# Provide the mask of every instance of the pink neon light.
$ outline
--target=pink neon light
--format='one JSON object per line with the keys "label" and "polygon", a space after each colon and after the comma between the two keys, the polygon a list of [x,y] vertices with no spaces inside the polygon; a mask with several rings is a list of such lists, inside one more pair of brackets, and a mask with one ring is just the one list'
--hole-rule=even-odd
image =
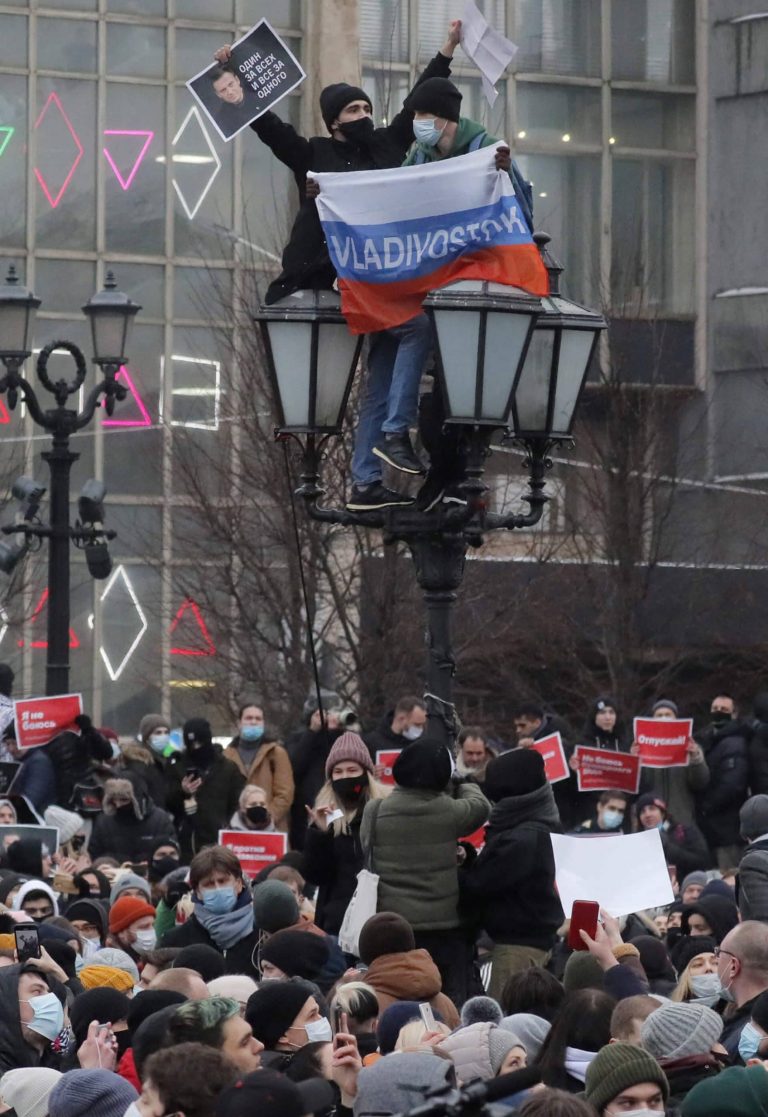
{"label": "pink neon light", "polygon": [[152,141],[155,133],[151,131],[121,130],[105,130],[104,135],[139,137],[146,137],[145,141],[128,176],[124,179],[117,167],[108,149],[104,147],[103,152],[124,192],[128,190],[136,174],[140,164]]}
{"label": "pink neon light", "polygon": [[37,167],[32,168],[36,177],[51,207],[56,208],[61,200],[84,153],[83,147],[69,119],[63,109],[60,99],[56,93],[52,92],[49,96],[34,126],[34,130],[37,130],[51,103],[55,103],[77,147],[77,155],[56,197],[52,197],[44,178]]}
{"label": "pink neon light", "polygon": [[179,609],[170,627],[170,633],[173,634],[186,612],[191,611],[205,645],[203,648],[176,646],[170,648],[170,655],[189,657],[202,657],[215,656],[217,651],[199,606],[192,598],[186,598]]}
{"label": "pink neon light", "polygon": [[102,426],[107,427],[148,427],[152,425],[152,421],[148,411],[136,388],[135,384],[126,366],[121,366],[116,375],[116,379],[122,375],[126,386],[135,400],[141,414],[141,420],[133,420],[106,418],[102,419]]}

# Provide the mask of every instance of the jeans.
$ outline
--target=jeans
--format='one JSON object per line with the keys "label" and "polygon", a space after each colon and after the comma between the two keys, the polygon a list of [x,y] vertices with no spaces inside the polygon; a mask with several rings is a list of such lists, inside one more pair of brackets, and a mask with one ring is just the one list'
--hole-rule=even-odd
{"label": "jeans", "polygon": [[382,462],[373,452],[373,448],[383,433],[405,433],[416,422],[420,379],[432,346],[432,328],[426,314],[422,313],[407,322],[372,335],[369,353],[367,376],[361,402],[352,463],[353,482],[359,487],[382,480]]}

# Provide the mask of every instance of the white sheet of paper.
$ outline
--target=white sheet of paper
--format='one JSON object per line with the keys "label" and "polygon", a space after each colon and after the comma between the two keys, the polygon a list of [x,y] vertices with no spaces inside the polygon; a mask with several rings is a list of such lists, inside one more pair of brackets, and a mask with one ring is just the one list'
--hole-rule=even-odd
{"label": "white sheet of paper", "polygon": [[476,65],[482,76],[482,86],[489,103],[493,105],[498,95],[495,85],[517,52],[518,46],[490,26],[483,15],[472,0],[466,0],[462,16],[462,24],[460,38],[462,49],[469,59]]}
{"label": "white sheet of paper", "polygon": [[635,834],[603,838],[551,835],[556,869],[556,881],[564,914],[569,917],[574,900],[595,900],[608,912],[616,917],[671,903],[674,897],[660,836],[656,829]]}

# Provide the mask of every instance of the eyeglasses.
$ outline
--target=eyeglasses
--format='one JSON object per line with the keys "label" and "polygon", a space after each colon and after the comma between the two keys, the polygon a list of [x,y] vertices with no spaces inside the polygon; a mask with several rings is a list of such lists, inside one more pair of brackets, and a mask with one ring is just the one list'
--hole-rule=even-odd
{"label": "eyeglasses", "polygon": [[739,957],[732,952],[722,948],[721,946],[715,946],[713,953],[716,958],[722,955],[728,955],[735,958]]}

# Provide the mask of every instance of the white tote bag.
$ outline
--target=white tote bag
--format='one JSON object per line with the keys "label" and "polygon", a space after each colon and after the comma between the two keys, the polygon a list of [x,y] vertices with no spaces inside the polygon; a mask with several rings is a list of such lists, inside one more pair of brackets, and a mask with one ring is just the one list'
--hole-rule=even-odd
{"label": "white tote bag", "polygon": [[357,876],[357,886],[346,910],[339,933],[338,941],[341,951],[358,956],[359,937],[362,928],[369,918],[376,914],[377,908],[379,876],[367,869],[362,869]]}

